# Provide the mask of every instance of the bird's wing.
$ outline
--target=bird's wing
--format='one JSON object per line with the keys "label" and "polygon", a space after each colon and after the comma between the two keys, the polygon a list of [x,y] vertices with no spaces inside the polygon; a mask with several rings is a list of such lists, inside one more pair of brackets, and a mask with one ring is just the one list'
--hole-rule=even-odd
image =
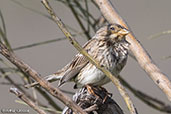
{"label": "bird's wing", "polygon": [[83,55],[79,53],[79,54],[76,55],[75,59],[73,59],[73,60],[70,64],[68,70],[66,70],[66,72],[62,78],[61,79],[58,86],[60,86],[66,82],[70,80],[77,75],[84,66],[87,65],[88,61]]}
{"label": "bird's wing", "polygon": [[[68,66],[67,69],[66,71],[65,69],[65,73],[61,79],[59,83],[59,87],[60,86],[64,83],[71,80],[71,79],[77,75],[84,66],[88,64],[89,61],[86,59],[87,58],[82,55],[83,54],[78,53],[69,65],[66,66]],[[90,51],[93,46],[97,44],[94,44],[98,42],[97,41],[95,38],[93,38],[87,42],[83,47],[86,51]]]}

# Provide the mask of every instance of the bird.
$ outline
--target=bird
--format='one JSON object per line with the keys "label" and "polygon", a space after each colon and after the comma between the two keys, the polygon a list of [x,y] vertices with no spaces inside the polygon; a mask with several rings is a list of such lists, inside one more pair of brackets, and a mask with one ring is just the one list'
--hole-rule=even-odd
{"label": "bird", "polygon": [[[121,71],[126,64],[128,56],[128,54],[130,43],[126,40],[126,36],[130,33],[130,31],[124,27],[118,24],[114,23],[115,24],[109,24],[102,27],[98,30],[97,31],[93,37],[83,45],[83,49],[91,56],[103,66],[108,70],[115,76],[118,76]],[[83,87],[84,86],[88,85],[97,86],[101,86],[111,81],[110,80],[101,70],[100,70],[94,65],[84,56],[80,53],[79,53],[75,55],[75,57],[68,64],[61,69],[56,72],[56,73],[49,75],[43,78],[49,82],[53,82],[57,80],[59,80],[58,87],[62,85],[67,82],[73,81],[75,82],[74,89]],[[33,83],[25,85],[26,89],[27,88],[33,87],[40,84],[37,82],[33,82]]]}

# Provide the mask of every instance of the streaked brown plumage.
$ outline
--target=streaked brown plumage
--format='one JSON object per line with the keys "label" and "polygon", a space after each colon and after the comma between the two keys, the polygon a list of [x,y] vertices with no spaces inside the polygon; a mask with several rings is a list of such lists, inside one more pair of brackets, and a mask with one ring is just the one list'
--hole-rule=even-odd
{"label": "streaked brown plumage", "polygon": [[[125,65],[126,64],[128,52],[129,44],[126,40],[125,37],[129,32],[128,30],[120,25],[116,24],[111,24],[101,28],[96,32],[95,36],[84,45],[83,48],[102,65],[106,67],[109,71],[111,71],[113,75],[117,76]],[[85,58],[82,54],[78,53],[70,63],[65,66],[65,67],[53,74],[46,77],[44,78],[50,82],[57,81],[55,80],[60,80],[59,85],[59,86],[69,81],[73,81],[76,83],[74,87],[74,88],[81,87],[88,84],[91,85],[96,85],[100,86],[109,82],[110,81],[107,76],[105,76],[103,72],[98,69]],[[38,84],[39,83],[35,82],[30,85],[26,85],[26,87],[30,87],[34,86]]]}

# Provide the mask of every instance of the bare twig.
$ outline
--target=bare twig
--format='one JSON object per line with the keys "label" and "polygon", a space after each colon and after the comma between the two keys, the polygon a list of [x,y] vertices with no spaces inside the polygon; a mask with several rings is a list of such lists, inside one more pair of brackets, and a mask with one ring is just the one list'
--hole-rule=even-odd
{"label": "bare twig", "polygon": [[40,74],[39,74],[29,66],[22,61],[14,55],[14,53],[9,51],[5,45],[1,43],[0,44],[0,53],[4,56],[11,62],[18,67],[21,71],[26,73],[38,82],[39,82],[40,85],[45,89],[52,95],[57,98],[73,110],[73,111],[78,113],[79,112],[83,114],[85,114],[85,112],[73,102],[70,98],[66,96],[57,88],[55,88],[52,86],[46,81],[40,78]]}
{"label": "bare twig", "polygon": [[[61,114],[62,112],[51,108],[46,106],[40,106],[39,104],[39,108],[45,111],[50,112],[50,114]],[[27,104],[23,101],[19,100],[15,100],[15,102],[20,104],[28,106],[28,104]],[[49,114],[49,113],[48,112],[48,114]]]}
{"label": "bare twig", "polygon": [[[5,23],[3,16],[1,12],[1,9],[0,12],[0,18],[2,22],[2,26],[3,28],[2,30],[0,26],[0,36],[2,36],[3,41],[12,52],[11,47],[11,46],[7,38],[6,28]],[[0,41],[2,41],[1,38]]]}
{"label": "bare twig", "polygon": [[119,78],[122,84],[132,92],[135,96],[141,100],[146,104],[151,107],[157,110],[164,112],[171,113],[171,106],[166,104],[162,101],[146,94],[134,88],[129,84],[120,76],[119,77]]}
{"label": "bare twig", "polygon": [[129,110],[130,110],[131,114],[137,114],[137,112],[129,96],[125,90],[124,88],[116,77],[112,75],[110,71],[109,71],[104,67],[103,67],[94,59],[83,49],[75,39],[76,38],[73,38],[64,25],[60,19],[58,18],[49,4],[47,0],[42,0],[43,5],[45,6],[55,23],[56,23],[65,35],[69,40],[74,47],[82,54],[93,64],[99,69],[107,75],[105,76],[108,76],[116,86],[118,89],[120,93],[124,99],[126,103]]}
{"label": "bare twig", "polygon": [[10,88],[10,92],[14,94],[19,98],[29,105],[31,107],[40,114],[47,114],[45,112],[36,105],[26,96],[20,91],[16,88]]}
{"label": "bare twig", "polygon": [[163,31],[152,35],[147,38],[149,39],[155,39],[163,35],[171,34],[171,30],[165,30],[167,31]]}
{"label": "bare twig", "polygon": [[15,51],[27,48],[32,48],[30,47],[38,46],[51,43],[58,41],[65,40],[67,38],[65,37],[61,37],[63,38],[59,38],[45,41],[40,42],[27,45],[14,48],[12,49]]}
{"label": "bare twig", "polygon": [[56,110],[61,111],[62,111],[62,108],[58,106],[55,102],[50,96],[50,95],[46,93],[48,92],[46,92],[41,88],[36,87],[36,89],[45,99],[46,97],[47,102],[48,100],[49,105],[50,105],[56,109]]}
{"label": "bare twig", "polygon": [[164,60],[171,59],[171,56],[164,56],[162,59]]}
{"label": "bare twig", "polygon": [[19,6],[24,8],[32,12],[36,13],[49,19],[51,19],[50,16],[47,15],[41,12],[26,6],[27,5],[23,4],[17,0],[9,0]]}
{"label": "bare twig", "polygon": [[[96,21],[96,18],[90,12],[86,10],[87,8],[85,9],[81,5],[78,0],[75,0],[73,1],[76,4],[76,7],[78,7],[79,10],[81,11],[83,15],[86,15],[91,18],[93,21]],[[85,4],[88,4],[88,3],[86,3],[86,1],[85,1]],[[88,1],[87,1],[88,2]],[[90,23],[90,22],[89,22]]]}
{"label": "bare twig", "polygon": [[92,39],[91,38],[88,32],[84,26],[81,20],[78,16],[76,11],[72,5],[71,6],[70,0],[67,0],[69,8],[70,8],[72,12],[79,24],[85,34],[88,39]]}
{"label": "bare twig", "polygon": [[[167,96],[170,101],[171,101],[171,85],[169,80],[166,75],[163,74],[160,70],[153,62],[146,50],[144,49],[140,43],[135,37],[132,32],[132,34],[127,35],[127,39],[131,44],[130,48],[137,60],[140,65],[147,73],[152,79],[163,91]],[[123,20],[116,10],[116,9],[111,3],[109,0],[96,0],[96,2],[98,5],[102,13],[108,22],[113,23],[117,23],[122,25],[128,28],[126,21]]]}

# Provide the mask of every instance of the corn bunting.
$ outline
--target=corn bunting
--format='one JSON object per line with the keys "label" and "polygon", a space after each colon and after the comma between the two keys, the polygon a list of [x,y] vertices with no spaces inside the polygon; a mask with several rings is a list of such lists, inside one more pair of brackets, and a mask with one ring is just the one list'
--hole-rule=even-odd
{"label": "corn bunting", "polygon": [[[108,69],[114,76],[118,76],[118,75],[125,65],[128,57],[129,42],[127,42],[125,37],[129,32],[127,29],[120,25],[116,24],[110,24],[108,25],[103,27],[98,30],[92,39],[87,42],[83,47],[88,53],[102,65]],[[50,82],[57,81],[55,80],[60,80],[59,82],[59,86],[69,81],[73,81],[76,83],[75,84],[74,88],[81,87],[87,85],[100,86],[110,82],[110,79],[101,71],[88,61],[82,54],[78,53],[71,62],[64,67],[60,70],[53,74],[45,77],[46,80]],[[29,85],[26,85],[26,87],[32,87],[39,84],[38,82],[35,82]]]}

